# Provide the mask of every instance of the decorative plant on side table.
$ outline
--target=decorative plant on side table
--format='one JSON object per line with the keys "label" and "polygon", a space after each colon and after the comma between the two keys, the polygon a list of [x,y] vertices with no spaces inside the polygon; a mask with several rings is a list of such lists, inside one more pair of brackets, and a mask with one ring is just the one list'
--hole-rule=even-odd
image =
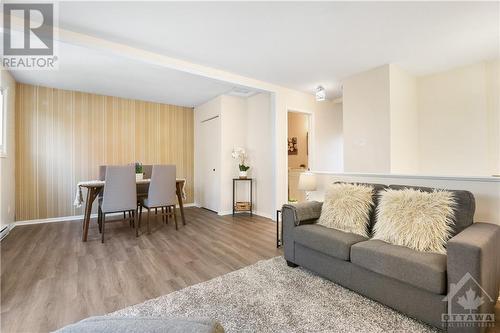
{"label": "decorative plant on side table", "polygon": [[144,173],[143,166],[140,162],[136,162],[135,164],[136,180],[142,180],[144,176]]}
{"label": "decorative plant on side table", "polygon": [[245,161],[247,157],[246,153],[244,148],[240,147],[235,147],[233,150],[232,155],[233,159],[238,159],[239,161],[239,178],[242,179],[246,179],[247,177],[247,172],[250,168],[249,166],[245,165]]}

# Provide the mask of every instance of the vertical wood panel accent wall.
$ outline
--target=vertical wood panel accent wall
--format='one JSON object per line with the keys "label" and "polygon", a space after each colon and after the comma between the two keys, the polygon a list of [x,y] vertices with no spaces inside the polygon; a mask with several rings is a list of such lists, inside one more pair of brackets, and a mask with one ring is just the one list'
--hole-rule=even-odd
{"label": "vertical wood panel accent wall", "polygon": [[105,96],[17,83],[16,88],[16,220],[27,220],[79,215],[83,214],[83,208],[76,209],[73,205],[77,183],[83,180],[98,179],[98,165],[126,164],[139,161],[145,164],[175,164],[177,168],[177,176],[187,178],[187,203],[193,202],[193,109],[185,107]]}

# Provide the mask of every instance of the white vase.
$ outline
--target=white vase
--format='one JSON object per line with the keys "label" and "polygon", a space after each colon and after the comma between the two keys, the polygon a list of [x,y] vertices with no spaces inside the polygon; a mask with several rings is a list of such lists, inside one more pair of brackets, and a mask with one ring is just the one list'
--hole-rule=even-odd
{"label": "white vase", "polygon": [[239,171],[239,178],[243,179],[247,178],[247,171]]}
{"label": "white vase", "polygon": [[143,173],[136,173],[136,180],[143,180]]}

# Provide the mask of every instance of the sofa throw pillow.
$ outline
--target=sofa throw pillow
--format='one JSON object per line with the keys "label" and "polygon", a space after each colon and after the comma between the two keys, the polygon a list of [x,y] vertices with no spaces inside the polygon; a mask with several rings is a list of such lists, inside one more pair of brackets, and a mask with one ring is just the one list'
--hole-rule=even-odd
{"label": "sofa throw pillow", "polygon": [[341,183],[339,184],[332,184],[326,192],[320,218],[318,224],[322,225],[329,228],[334,228],[346,232],[358,234],[369,238],[368,230],[370,215],[373,205],[374,207],[373,196],[374,187],[358,184],[349,184]]}
{"label": "sofa throw pillow", "polygon": [[381,240],[397,245],[405,246],[418,251],[446,254],[446,244],[452,232],[455,202],[452,192],[437,190],[430,192],[425,192],[413,189],[398,190],[388,189],[379,193],[380,197],[376,212],[376,219],[373,238]]}

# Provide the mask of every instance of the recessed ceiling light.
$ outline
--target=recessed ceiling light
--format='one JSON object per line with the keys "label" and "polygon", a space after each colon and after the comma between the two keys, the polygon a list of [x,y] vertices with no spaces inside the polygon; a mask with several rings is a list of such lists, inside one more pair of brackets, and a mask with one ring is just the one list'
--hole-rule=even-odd
{"label": "recessed ceiling light", "polygon": [[326,100],[326,90],[322,86],[318,86],[316,89],[315,98],[316,96],[316,101],[322,101]]}

